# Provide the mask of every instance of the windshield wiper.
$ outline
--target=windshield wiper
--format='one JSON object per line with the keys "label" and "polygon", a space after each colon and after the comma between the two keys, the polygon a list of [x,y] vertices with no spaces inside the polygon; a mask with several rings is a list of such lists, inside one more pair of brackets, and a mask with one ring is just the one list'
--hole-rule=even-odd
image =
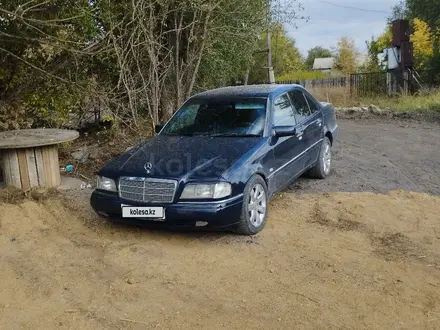
{"label": "windshield wiper", "polygon": [[250,134],[230,133],[221,133],[211,134],[208,132],[198,132],[194,133],[163,133],[163,135],[176,136],[188,136],[217,137],[261,137],[261,135],[257,134]]}
{"label": "windshield wiper", "polygon": [[162,135],[173,136],[193,136],[193,134],[189,133],[162,133]]}
{"label": "windshield wiper", "polygon": [[231,133],[221,133],[217,134],[213,134],[209,136],[218,137],[259,137],[262,135],[256,134],[249,134]]}

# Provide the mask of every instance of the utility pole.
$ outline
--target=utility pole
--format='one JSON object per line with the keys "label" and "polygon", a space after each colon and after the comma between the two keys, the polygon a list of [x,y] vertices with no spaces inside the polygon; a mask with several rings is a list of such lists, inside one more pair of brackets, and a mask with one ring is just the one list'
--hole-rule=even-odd
{"label": "utility pole", "polygon": [[272,60],[271,41],[271,37],[270,26],[267,31],[267,59],[268,71],[269,83],[271,84],[275,84],[275,79],[274,72],[272,64]]}
{"label": "utility pole", "polygon": [[391,69],[399,88],[404,94],[408,93],[410,90],[414,90],[414,86],[410,84],[414,81],[419,83],[416,76],[417,74],[414,68],[413,45],[410,39],[410,25],[408,20],[402,19],[392,21],[392,53],[396,58],[398,64],[397,68]]}
{"label": "utility pole", "polygon": [[269,83],[271,84],[275,84],[275,79],[274,72],[272,64],[272,60],[271,39],[271,27],[272,23],[271,14],[271,4],[272,0],[267,0],[267,32],[266,36],[267,40],[267,64]]}

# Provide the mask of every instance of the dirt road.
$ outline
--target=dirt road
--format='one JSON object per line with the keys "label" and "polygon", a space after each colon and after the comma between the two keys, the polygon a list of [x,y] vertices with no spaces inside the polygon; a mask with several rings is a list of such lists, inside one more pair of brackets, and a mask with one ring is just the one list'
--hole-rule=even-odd
{"label": "dirt road", "polygon": [[423,192],[440,195],[440,126],[425,123],[388,121],[384,122],[368,120],[369,121],[340,121],[341,132],[338,143],[334,146],[334,172],[332,176],[323,182],[309,179],[300,179],[290,190],[306,193],[337,192],[343,191],[354,192],[368,191],[382,193],[400,189],[411,191]]}
{"label": "dirt road", "polygon": [[[439,158],[438,128],[403,127],[381,124],[342,122],[341,142],[336,148],[335,174],[327,181],[302,180],[271,202],[270,216],[265,230],[257,236],[245,237],[219,233],[173,233],[111,225],[96,218],[88,207],[86,190],[68,191],[68,199],[49,199],[42,203],[27,201],[18,205],[0,203],[0,329],[329,329],[440,329],[440,219]],[[423,191],[431,194],[403,191],[387,192],[396,189]]]}

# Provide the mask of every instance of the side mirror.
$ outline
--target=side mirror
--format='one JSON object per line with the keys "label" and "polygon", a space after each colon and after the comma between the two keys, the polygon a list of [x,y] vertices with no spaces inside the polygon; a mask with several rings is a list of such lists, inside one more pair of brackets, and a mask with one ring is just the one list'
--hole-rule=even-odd
{"label": "side mirror", "polygon": [[159,125],[155,125],[155,132],[156,134],[160,132],[164,126],[165,125],[163,125],[157,124]]}
{"label": "side mirror", "polygon": [[278,126],[273,128],[273,136],[278,137],[283,137],[292,136],[296,134],[296,128],[293,126]]}

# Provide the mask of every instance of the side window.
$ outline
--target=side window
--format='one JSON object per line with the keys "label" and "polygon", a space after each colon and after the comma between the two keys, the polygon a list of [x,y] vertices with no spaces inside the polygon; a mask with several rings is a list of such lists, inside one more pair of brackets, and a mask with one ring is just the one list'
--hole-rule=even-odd
{"label": "side window", "polygon": [[318,107],[315,100],[309,95],[305,93],[303,93],[306,99],[310,109],[312,113],[312,114],[318,110]]}
{"label": "side window", "polygon": [[297,123],[302,121],[311,115],[311,112],[308,104],[303,93],[301,91],[295,90],[295,91],[288,92],[292,102],[292,103],[296,110]]}
{"label": "side window", "polygon": [[273,126],[294,126],[296,123],[292,106],[288,97],[287,94],[283,94],[275,99],[274,105],[273,120]]}

